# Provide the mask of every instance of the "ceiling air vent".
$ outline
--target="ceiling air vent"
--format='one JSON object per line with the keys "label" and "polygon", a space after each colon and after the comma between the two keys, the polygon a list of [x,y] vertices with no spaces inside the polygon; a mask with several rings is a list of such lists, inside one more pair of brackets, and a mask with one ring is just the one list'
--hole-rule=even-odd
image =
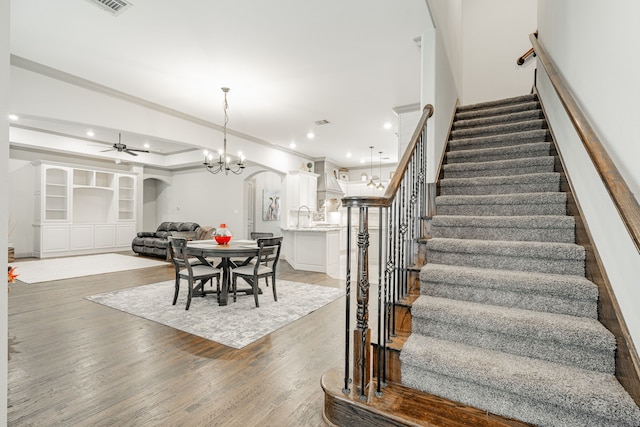
{"label": "ceiling air vent", "polygon": [[133,4],[124,0],[86,0],[91,3],[112,14],[112,15],[117,16],[131,6]]}
{"label": "ceiling air vent", "polygon": [[314,122],[317,125],[325,125],[331,123],[328,120],[324,119],[320,120],[318,120]]}

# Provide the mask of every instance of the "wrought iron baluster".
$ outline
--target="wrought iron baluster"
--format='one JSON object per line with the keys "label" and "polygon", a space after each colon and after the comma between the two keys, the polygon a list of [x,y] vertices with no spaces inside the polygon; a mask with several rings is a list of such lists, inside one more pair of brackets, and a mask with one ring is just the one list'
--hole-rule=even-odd
{"label": "wrought iron baluster", "polygon": [[351,208],[350,205],[347,209],[347,232],[346,255],[346,275],[345,292],[346,296],[345,323],[345,357],[344,386],[342,392],[345,394],[349,394],[351,390],[349,386],[350,382],[349,370],[350,350],[350,306],[351,284]]}
{"label": "wrought iron baluster", "polygon": [[[368,303],[370,282],[369,284],[368,257],[369,238],[368,221],[368,207],[360,206],[359,211],[358,254],[358,285],[357,298],[356,329],[354,339],[354,346],[357,341],[359,344],[356,354],[357,358],[354,361],[354,377],[356,384],[361,384],[358,388],[358,395],[361,400],[366,400],[366,388],[369,383],[370,373],[370,359],[368,356],[370,345],[370,331],[368,327]],[[356,371],[358,374],[356,378]]]}

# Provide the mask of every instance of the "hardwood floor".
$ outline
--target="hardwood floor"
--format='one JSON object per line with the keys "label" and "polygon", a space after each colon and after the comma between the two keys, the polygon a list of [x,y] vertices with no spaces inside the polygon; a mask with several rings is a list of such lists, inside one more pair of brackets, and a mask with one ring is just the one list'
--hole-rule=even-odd
{"label": "hardwood floor", "polygon": [[[173,279],[173,266],[165,266],[35,284],[13,283],[9,297],[8,426],[325,426],[322,416],[324,394],[320,386],[320,378],[327,369],[342,365],[344,297],[240,350],[231,348],[85,300],[85,296],[134,286]],[[344,286],[340,282],[320,273],[295,272],[283,261],[279,267],[279,278],[334,287]]]}

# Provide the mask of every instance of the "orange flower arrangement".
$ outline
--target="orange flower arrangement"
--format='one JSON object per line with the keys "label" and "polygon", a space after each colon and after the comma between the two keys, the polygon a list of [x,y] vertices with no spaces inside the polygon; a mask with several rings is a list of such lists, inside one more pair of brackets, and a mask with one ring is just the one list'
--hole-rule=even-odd
{"label": "orange flower arrangement", "polygon": [[19,275],[15,273],[15,269],[18,267],[10,267],[9,265],[8,270],[8,283],[13,283]]}

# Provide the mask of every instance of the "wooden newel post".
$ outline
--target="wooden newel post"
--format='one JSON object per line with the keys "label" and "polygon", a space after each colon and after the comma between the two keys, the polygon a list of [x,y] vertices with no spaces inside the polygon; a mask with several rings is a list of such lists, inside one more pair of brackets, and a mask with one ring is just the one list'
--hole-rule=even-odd
{"label": "wooden newel post", "polygon": [[368,207],[360,207],[359,211],[358,254],[358,277],[356,325],[354,332],[354,362],[353,371],[354,383],[360,399],[366,399],[368,386],[370,382],[371,351],[370,332],[368,325],[369,274],[368,267],[368,250],[369,242],[368,219]]}

